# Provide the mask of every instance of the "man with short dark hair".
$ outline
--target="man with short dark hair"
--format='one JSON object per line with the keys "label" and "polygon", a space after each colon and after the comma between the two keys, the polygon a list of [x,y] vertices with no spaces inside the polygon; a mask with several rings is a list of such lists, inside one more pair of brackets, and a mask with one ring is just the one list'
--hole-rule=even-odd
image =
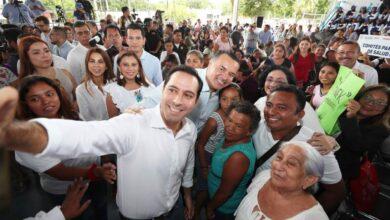
{"label": "man with short dark hair", "polygon": [[174,53],[175,52],[179,55],[180,61],[180,62],[184,64],[185,62],[186,56],[188,52],[189,49],[187,47],[183,42],[183,33],[179,30],[177,29],[173,31]]}
{"label": "man with short dark hair", "polygon": [[259,166],[257,173],[271,167],[271,161],[275,154],[271,154],[269,158],[262,159],[279,141],[289,141],[286,137],[290,136],[290,140],[302,141],[306,141],[322,153],[325,163],[325,169],[324,174],[320,181],[322,190],[317,196],[317,200],[320,202],[324,209],[328,214],[332,214],[337,208],[344,198],[345,191],[340,169],[337,161],[331,149],[333,149],[337,144],[334,139],[323,134],[315,132],[309,128],[304,126],[298,127],[296,123],[304,116],[305,98],[305,94],[295,86],[292,85],[280,86],[276,88],[268,95],[264,112],[264,117],[259,124],[259,127],[252,138],[256,149],[257,156],[262,162]]}
{"label": "man with short dark hair", "polygon": [[270,25],[266,24],[263,29],[263,30],[259,32],[259,43],[265,45],[269,43],[269,42],[273,40],[273,38],[272,33],[270,29]]}
{"label": "man with short dark hair", "polygon": [[67,34],[65,28],[61,27],[53,27],[53,28],[50,34],[51,36],[51,43],[53,44],[52,53],[65,59],[66,61],[69,52],[75,47],[75,46],[70,43],[67,39]]}
{"label": "man with short dark hair", "polygon": [[8,120],[0,120],[0,147],[34,154],[38,157],[50,156],[62,159],[80,157],[88,155],[103,155],[113,153],[117,154],[117,180],[118,184],[117,197],[117,203],[122,219],[150,219],[155,218],[170,219],[173,210],[182,187],[186,219],[191,219],[193,215],[193,207],[191,195],[192,179],[194,164],[194,145],[197,137],[195,125],[186,117],[196,105],[202,88],[202,81],[193,68],[181,66],[174,69],[164,83],[163,96],[160,104],[152,109],[145,110],[142,115],[128,114],[123,114],[107,121],[86,122],[56,119],[39,119],[27,122],[12,122],[18,98],[16,89],[8,88],[0,91],[0,119],[6,118]]}
{"label": "man with short dark hair", "polygon": [[366,87],[372,85],[377,85],[378,83],[378,74],[377,72],[374,68],[363,63],[358,62],[357,60],[360,54],[360,47],[358,43],[353,41],[344,41],[344,42],[340,44],[336,51],[336,59],[340,65],[346,66],[346,67],[357,70],[362,78],[366,81],[365,84]]}
{"label": "man with short dark hair", "polygon": [[[78,42],[78,45],[69,52],[67,58],[67,63],[69,64],[71,71],[71,73],[74,77],[78,85],[79,84],[80,84],[86,72],[85,59],[86,55],[88,51],[91,47],[89,43],[89,41],[91,38],[91,32],[89,27],[85,22],[81,21],[77,21],[74,25],[75,37]],[[104,46],[98,45],[97,46],[102,49],[105,50]]]}
{"label": "man with short dark hair", "polygon": [[133,21],[133,19],[130,13],[129,7],[125,6],[121,8],[122,14],[122,15],[119,19],[118,24],[120,29],[124,31],[125,31],[127,26],[131,24]]}
{"label": "man with short dark hair", "polygon": [[17,42],[18,36],[22,34],[21,30],[17,28],[8,28],[10,29],[5,29],[3,33],[6,41],[7,43],[8,50],[7,51],[8,58],[5,63],[4,66],[11,70],[17,77],[18,73],[17,68],[17,63],[19,59]]}
{"label": "man with short dark hair", "polygon": [[113,63],[114,61],[114,57],[120,53],[126,51],[127,47],[126,49],[122,44],[123,42],[120,30],[116,25],[111,24],[107,26],[104,31],[104,44],[106,45],[110,45],[106,51],[110,58]]}
{"label": "man with short dark hair", "polygon": [[[218,94],[219,90],[231,84],[233,80],[236,75],[239,68],[239,62],[235,55],[230,53],[222,52],[216,54],[210,61],[209,66],[205,69],[196,69],[199,75],[203,82],[203,89],[201,92],[198,105],[191,113],[189,117],[195,124],[199,132],[201,130],[211,114],[213,112],[218,108],[219,103]],[[149,95],[148,99],[144,99],[144,100],[137,104],[137,106],[141,106],[147,108],[151,108],[155,106],[160,102],[162,95],[162,86],[160,85],[153,90]]]}
{"label": "man with short dark hair", "polygon": [[[139,57],[141,61],[144,72],[148,80],[156,86],[160,85],[162,81],[162,74],[161,65],[159,59],[151,54],[144,50],[145,42],[146,42],[145,33],[142,27],[137,24],[133,23],[127,27],[127,35],[126,42],[129,46],[128,50],[135,53]],[[114,73],[118,73],[117,72],[118,67],[116,62],[118,55],[114,59],[113,69],[114,67]]]}
{"label": "man with short dark hair", "polygon": [[50,49],[51,51],[53,47],[53,45],[50,39],[50,33],[51,29],[50,26],[50,22],[48,18],[44,16],[37,16],[39,17],[35,18],[35,25],[41,32],[41,39],[45,41],[48,45]]}
{"label": "man with short dark hair", "polygon": [[162,44],[162,40],[158,32],[157,31],[158,25],[156,21],[151,21],[147,23],[145,34],[146,41],[145,46],[145,50],[147,51],[158,58],[159,58]]}

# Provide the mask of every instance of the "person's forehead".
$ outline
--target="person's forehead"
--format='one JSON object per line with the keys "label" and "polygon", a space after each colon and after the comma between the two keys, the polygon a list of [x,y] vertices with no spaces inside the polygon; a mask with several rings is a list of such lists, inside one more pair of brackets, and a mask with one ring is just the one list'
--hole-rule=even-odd
{"label": "person's forehead", "polygon": [[88,30],[89,32],[89,29],[86,23],[85,25],[78,27],[76,27],[74,28],[75,32]]}
{"label": "person's forehead", "polygon": [[198,87],[199,86],[197,81],[196,77],[191,75],[188,73],[181,71],[177,71],[173,73],[172,74],[169,81],[168,80],[167,86],[175,86],[180,88],[186,90],[196,93],[197,93]]}
{"label": "person's forehead", "polygon": [[113,34],[120,33],[119,30],[118,30],[115,28],[108,28],[107,30],[107,34]]}
{"label": "person's forehead", "polygon": [[344,45],[340,45],[337,49],[339,51],[343,50],[352,51],[357,51],[357,47],[355,45],[349,44],[342,44]]}
{"label": "person's forehead", "polygon": [[128,32],[128,36],[136,37],[137,36],[141,36],[142,38],[142,34],[141,30],[135,29],[128,29],[127,34]]}
{"label": "person's forehead", "polygon": [[290,156],[295,158],[300,161],[304,161],[305,159],[305,154],[303,150],[298,146],[291,144],[287,146],[286,147],[281,149],[282,153],[283,151],[284,156],[288,157]]}
{"label": "person's forehead", "polygon": [[296,98],[295,95],[289,92],[279,91],[275,91],[277,92],[270,92],[272,93],[268,96],[267,101],[277,104],[287,104],[285,105],[292,104],[297,104]]}

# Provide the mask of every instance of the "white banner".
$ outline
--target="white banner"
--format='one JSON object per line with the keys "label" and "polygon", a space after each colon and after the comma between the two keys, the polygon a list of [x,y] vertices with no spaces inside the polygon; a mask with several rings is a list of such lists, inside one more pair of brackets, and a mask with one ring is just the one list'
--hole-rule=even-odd
{"label": "white banner", "polygon": [[359,44],[362,52],[364,53],[368,53],[368,55],[376,56],[379,57],[390,58],[390,36],[372,35],[360,35],[358,41]]}

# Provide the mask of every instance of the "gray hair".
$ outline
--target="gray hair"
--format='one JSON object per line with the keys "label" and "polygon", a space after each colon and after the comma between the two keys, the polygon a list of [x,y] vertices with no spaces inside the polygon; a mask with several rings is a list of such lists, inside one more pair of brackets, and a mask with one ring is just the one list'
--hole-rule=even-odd
{"label": "gray hair", "polygon": [[282,144],[280,150],[287,147],[292,146],[296,146],[303,150],[305,158],[305,165],[304,163],[305,169],[305,174],[308,175],[312,175],[318,177],[319,179],[323,176],[324,170],[324,163],[323,158],[321,155],[314,147],[307,143],[302,141],[289,141]]}
{"label": "gray hair", "polygon": [[193,55],[197,56],[200,61],[203,62],[204,58],[202,53],[198,50],[190,50],[186,55],[187,58],[189,55]]}

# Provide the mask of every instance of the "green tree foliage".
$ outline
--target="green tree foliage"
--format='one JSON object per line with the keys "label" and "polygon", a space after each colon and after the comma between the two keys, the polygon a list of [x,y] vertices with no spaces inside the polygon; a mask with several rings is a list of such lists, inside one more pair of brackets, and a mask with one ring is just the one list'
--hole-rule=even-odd
{"label": "green tree foliage", "polygon": [[294,3],[297,1],[293,0],[276,0],[272,5],[272,12],[274,16],[279,17],[292,17],[294,12],[293,9]]}
{"label": "green tree foliage", "polygon": [[[303,14],[308,13],[312,14],[314,13],[319,14],[323,14],[327,12],[329,5],[329,0],[240,0],[240,14],[245,16],[252,17],[261,15],[265,15],[270,12],[274,17],[290,17],[301,18]],[[233,0],[231,0],[231,4],[233,4]]]}
{"label": "green tree foliage", "polygon": [[250,17],[258,16],[263,15],[267,12],[271,10],[270,9],[272,5],[271,0],[241,0],[240,3],[240,9],[239,9],[242,15]]}

